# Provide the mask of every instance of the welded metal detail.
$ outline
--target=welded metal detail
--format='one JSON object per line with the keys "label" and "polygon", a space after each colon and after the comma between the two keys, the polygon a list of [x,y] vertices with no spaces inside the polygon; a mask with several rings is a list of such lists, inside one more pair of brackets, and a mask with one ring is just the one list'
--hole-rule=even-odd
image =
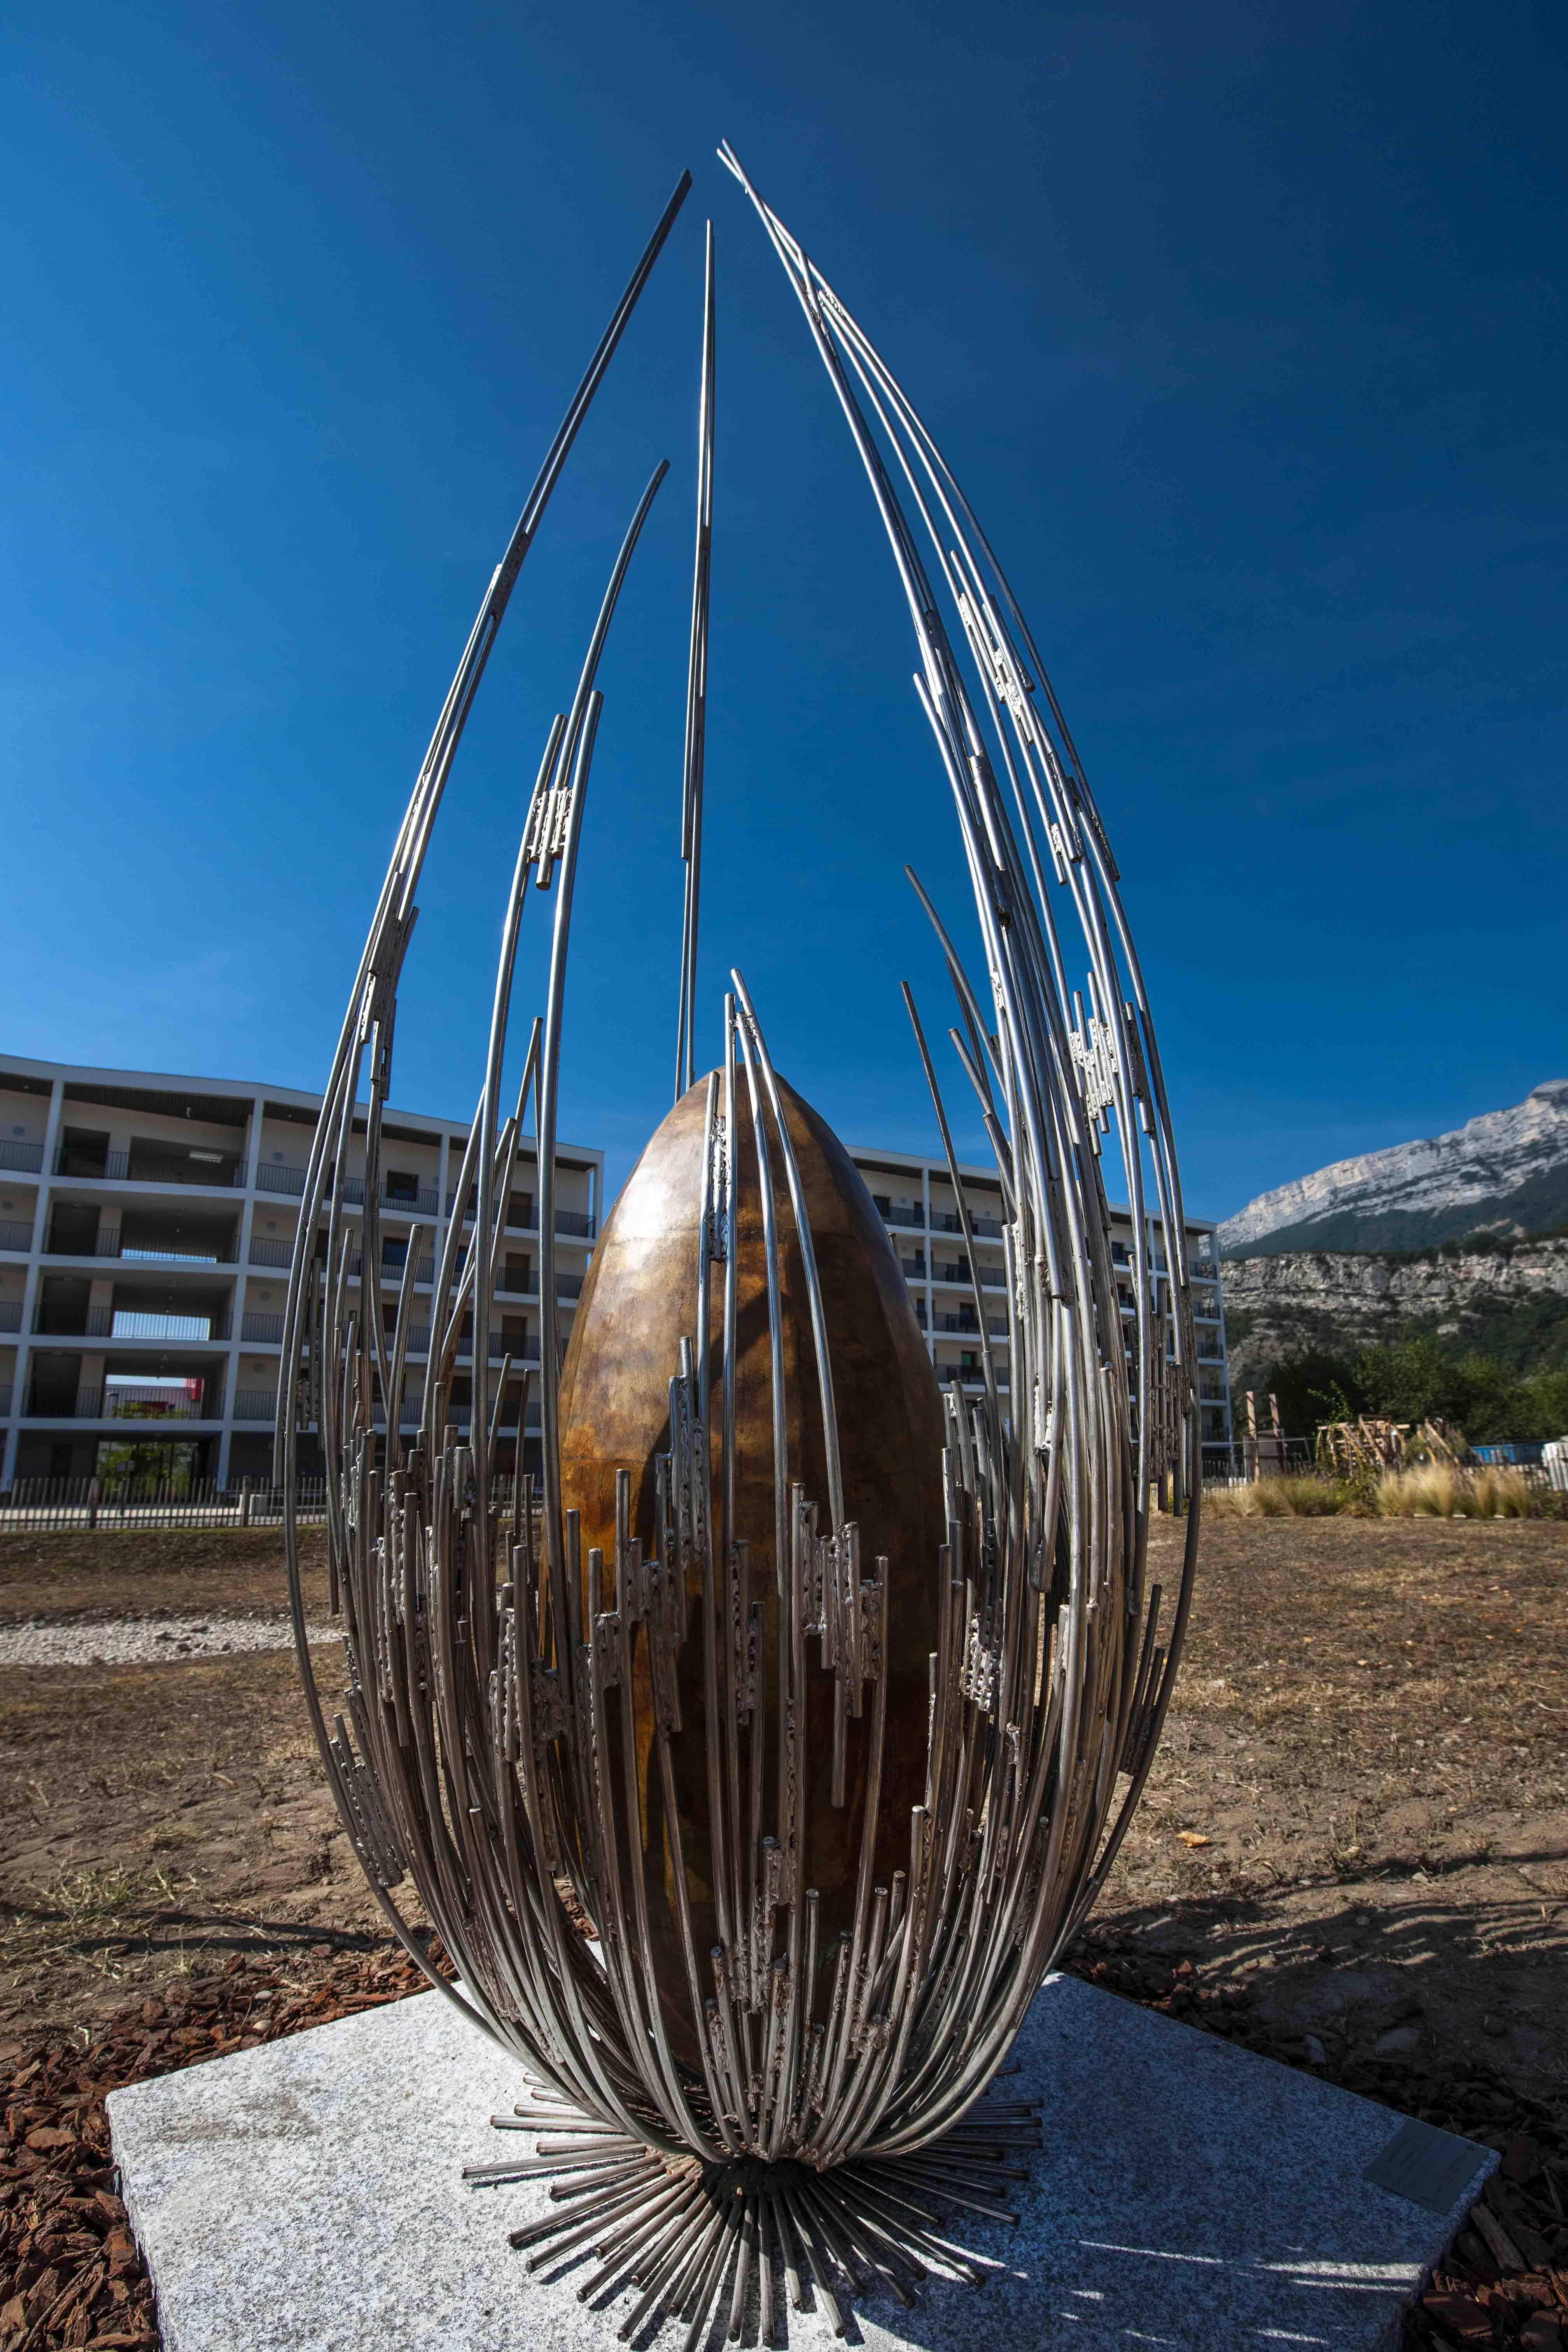
{"label": "welded metal detail", "polygon": [[[570,444],[685,191],[678,190],[599,348],[482,607],[410,802],[352,995],[308,1167],[286,1322],[278,1467],[292,1496],[300,1433],[313,1421],[327,1461],[331,1599],[342,1616],[349,1692],[329,1731],[305,1625],[292,1505],[286,1524],[298,1647],[318,1742],[344,1825],[394,1930],[426,1965],[392,1891],[408,1878],[458,1973],[442,1991],[530,2071],[538,2155],[474,2170],[488,2184],[555,2169],[561,2216],[516,2233],[532,2261],[594,2260],[584,2292],[633,2289],[621,2334],[677,2312],[695,2346],[717,2314],[739,2332],[755,2284],[764,2340],[780,2319],[773,2259],[842,2326],[838,2296],[879,2285],[912,2298],[930,2271],[976,2276],[945,2211],[1003,2214],[1038,2118],[992,2092],[1031,1999],[1101,1885],[1149,1769],[1182,1648],[1196,1539],[1199,1436],[1182,1202],[1157,1048],[1105,832],[1026,624],[956,481],[870,340],[724,148],[785,270],[864,465],[915,628],[918,691],[950,783],[987,968],[983,1001],[919,881],[956,992],[953,1045],[993,1147],[1004,1200],[1009,1384],[999,1380],[975,1272],[984,1393],[951,1391],[940,1469],[947,1540],[930,1562],[889,1561],[886,1531],[848,1517],[828,1321],[790,1119],[756,1004],[734,971],[702,1126],[694,1327],[668,1367],[668,1442],[651,1465],[651,1519],[617,1471],[613,1542],[565,1506],[554,1260],[554,1147],[572,909],[603,699],[596,679],[620,589],[664,467],[647,484],[613,570],[574,696],[548,730],[504,914],[483,1086],[417,1320],[431,1330],[414,1434],[403,1420],[419,1238],[410,1247],[393,1329],[361,1307],[351,1264],[375,1265],[374,1212],[397,993],[430,825],[506,600]],[[531,1120],[539,1164],[541,1478],[496,1475],[502,1435],[526,1429],[529,1381],[490,1363],[489,1316],[520,1138]],[[712,482],[713,278],[709,239],[699,446],[699,520],[682,811],[686,873],[677,1079],[692,1081]],[[886,1785],[894,1576],[929,1575],[937,1596],[922,1783],[890,1874],[874,1864]],[[742,1207],[766,1263],[767,1402],[752,1440],[772,1466],[772,1557],[755,1565],[737,1522],[736,1272]],[[514,1101],[500,1095],[521,926],[528,906],[550,910],[548,982]],[[847,1807],[855,1725],[849,1927],[826,1933],[808,1869],[812,1822]],[[1145,1579],[1151,1482],[1162,1477],[1188,1501],[1187,1553],[1169,1606]],[[785,1307],[820,1429],[825,1492],[807,1494],[792,1458]],[[906,991],[974,1270],[974,1238],[926,1037]],[[660,1982],[649,1935],[651,1890],[676,1917],[680,1982]],[[1104,1158],[1113,1155],[1132,1212],[1127,1265],[1112,1263]],[[365,1133],[363,1234],[352,1229],[346,1172],[357,1121]],[[703,1851],[684,1841],[679,1787],[708,1787]],[[713,1904],[718,1940],[700,1950],[692,1888]],[[812,1753],[812,1693],[832,1720],[831,1754]],[[658,1807],[657,1891],[643,1838]],[[471,1397],[458,1402],[458,1352],[471,1358]]]}

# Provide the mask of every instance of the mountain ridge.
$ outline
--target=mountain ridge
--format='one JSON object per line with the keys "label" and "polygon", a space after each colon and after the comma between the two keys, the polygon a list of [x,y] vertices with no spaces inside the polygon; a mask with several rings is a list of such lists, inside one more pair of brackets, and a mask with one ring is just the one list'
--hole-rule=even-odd
{"label": "mountain ridge", "polygon": [[1343,1160],[1255,1198],[1215,1229],[1221,1256],[1231,1260],[1288,1253],[1384,1254],[1415,1252],[1485,1234],[1530,1237],[1568,1223],[1568,1078],[1536,1086],[1521,1104],[1479,1115],[1453,1131]]}
{"label": "mountain ridge", "polygon": [[1363,1347],[1420,1336],[1432,1337],[1456,1358],[1472,1349],[1492,1356],[1521,1375],[1568,1365],[1568,1233],[1516,1241],[1432,1248],[1404,1257],[1330,1251],[1261,1252],[1227,1261],[1221,1277],[1232,1392],[1266,1379],[1271,1367],[1312,1353],[1353,1355]]}

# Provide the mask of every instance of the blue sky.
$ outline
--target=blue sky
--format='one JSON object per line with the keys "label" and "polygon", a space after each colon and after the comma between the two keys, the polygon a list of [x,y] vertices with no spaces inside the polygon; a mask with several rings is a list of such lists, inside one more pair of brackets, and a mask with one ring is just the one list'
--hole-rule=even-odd
{"label": "blue sky", "polygon": [[[319,1084],[407,788],[487,577],[604,318],[681,166],[699,183],[575,454],[511,607],[428,864],[398,1029],[398,1098],[459,1114],[476,1091],[501,898],[544,729],[569,689],[618,535],[656,459],[672,459],[610,644],[570,1003],[563,1131],[605,1146],[616,1184],[669,1099],[679,913],[678,816],[702,219],[716,220],[721,311],[700,1045],[712,1056],[727,966],[744,969],[780,1066],[849,1139],[926,1149],[934,1138],[897,991],[905,975],[943,1025],[941,979],[900,868],[909,856],[944,906],[964,901],[956,834],[911,689],[910,631],[862,480],[782,274],[712,147],[725,134],[897,365],[973,495],[1031,615],[1117,846],[1165,1053],[1189,1202],[1215,1214],[1332,1158],[1445,1128],[1564,1072],[1564,170],[1568,34],[1550,6],[1176,5],[964,13],[928,5],[631,7],[41,5],[13,0],[0,50],[0,658],[9,943],[0,965],[0,1045],[17,1053]],[[542,926],[529,940],[524,1006],[542,989]]]}

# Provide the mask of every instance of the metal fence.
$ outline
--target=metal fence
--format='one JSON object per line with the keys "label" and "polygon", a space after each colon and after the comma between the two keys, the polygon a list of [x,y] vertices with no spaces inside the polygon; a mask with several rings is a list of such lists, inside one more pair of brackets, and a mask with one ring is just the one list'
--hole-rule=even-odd
{"label": "metal fence", "polygon": [[[283,1489],[266,1480],[245,1479],[224,1487],[214,1481],[173,1476],[118,1480],[91,1478],[18,1479],[10,1489],[0,1489],[0,1530],[46,1531],[121,1530],[163,1528],[230,1529],[280,1527],[283,1517]],[[303,1525],[322,1525],[326,1515],[326,1481],[321,1477],[299,1481],[297,1518]],[[499,1472],[491,1481],[491,1503],[499,1512],[510,1514],[517,1499],[513,1474]],[[539,1527],[539,1506],[534,1504],[534,1523]]]}
{"label": "metal fence", "polygon": [[[246,1479],[231,1485],[177,1476],[125,1479],[68,1478],[17,1479],[10,1489],[0,1489],[0,1528],[35,1531],[169,1527],[225,1528],[279,1526],[283,1516],[283,1489],[266,1481]],[[325,1518],[325,1479],[300,1481],[298,1517],[303,1524],[321,1524]]]}

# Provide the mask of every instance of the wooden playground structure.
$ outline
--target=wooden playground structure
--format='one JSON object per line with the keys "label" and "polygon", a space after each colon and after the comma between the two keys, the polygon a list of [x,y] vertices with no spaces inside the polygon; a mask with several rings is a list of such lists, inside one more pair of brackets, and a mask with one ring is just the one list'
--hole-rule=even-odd
{"label": "wooden playground structure", "polygon": [[1470,1460],[1468,1446],[1438,1417],[1431,1417],[1413,1424],[1366,1416],[1320,1425],[1316,1438],[1316,1466],[1322,1474],[1347,1478],[1361,1470],[1380,1472],[1408,1467],[1417,1461],[1442,1462],[1461,1468]]}

